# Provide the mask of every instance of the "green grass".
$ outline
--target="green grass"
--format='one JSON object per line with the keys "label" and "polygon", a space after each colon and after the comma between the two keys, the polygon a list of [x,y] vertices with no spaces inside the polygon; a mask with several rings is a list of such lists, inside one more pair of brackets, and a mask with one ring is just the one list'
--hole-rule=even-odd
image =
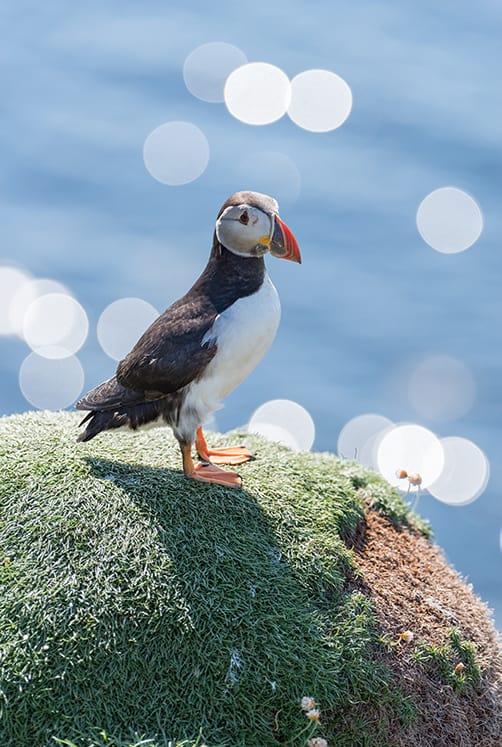
{"label": "green grass", "polygon": [[[378,638],[370,603],[349,581],[353,576],[352,552],[347,545],[363,515],[365,498],[396,521],[410,522],[409,514],[399,495],[374,475],[328,454],[297,453],[240,433],[259,458],[239,468],[245,484],[242,492],[185,480],[181,474],[179,450],[168,429],[134,433],[107,433],[86,445],[76,445],[78,416],[67,413],[31,413],[0,420],[0,744],[12,747],[63,745],[82,747],[169,747],[265,747],[269,745],[304,746],[313,734],[342,747],[385,745],[389,723],[413,721],[414,706],[393,686],[387,669],[380,663]],[[320,703],[321,724],[310,723],[299,704],[306,694]],[[234,436],[211,438],[212,443],[231,443]]]}
{"label": "green grass", "polygon": [[464,692],[467,688],[479,684],[481,677],[481,668],[477,658],[476,648],[473,643],[463,640],[459,630],[451,629],[448,642],[442,645],[438,646],[421,643],[415,649],[415,660],[435,673],[442,682],[452,687],[455,692],[459,694]]}

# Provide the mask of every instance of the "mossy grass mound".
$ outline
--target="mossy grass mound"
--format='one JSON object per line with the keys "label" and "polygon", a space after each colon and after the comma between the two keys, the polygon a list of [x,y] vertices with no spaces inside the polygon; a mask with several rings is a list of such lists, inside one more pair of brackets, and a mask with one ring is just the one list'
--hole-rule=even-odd
{"label": "mossy grass mound", "polygon": [[[83,446],[76,443],[78,416],[68,413],[30,413],[0,419],[0,744],[16,747],[55,745],[130,747],[137,744],[160,747],[178,744],[220,747],[304,746],[314,737],[325,738],[329,745],[390,745],[427,720],[393,664],[394,648],[385,634],[357,555],[368,510],[377,509],[392,529],[426,541],[427,527],[418,524],[396,492],[374,474],[327,454],[298,453],[240,433],[210,439],[222,445],[244,439],[259,458],[239,468],[245,487],[240,491],[188,481],[181,475],[179,449],[167,428],[137,433],[108,433]],[[413,662],[418,677],[428,677],[435,656],[448,653],[425,639]],[[452,688],[454,698],[464,697],[480,683],[481,671],[473,649],[458,692]],[[306,695],[318,703],[308,718],[300,703]]]}

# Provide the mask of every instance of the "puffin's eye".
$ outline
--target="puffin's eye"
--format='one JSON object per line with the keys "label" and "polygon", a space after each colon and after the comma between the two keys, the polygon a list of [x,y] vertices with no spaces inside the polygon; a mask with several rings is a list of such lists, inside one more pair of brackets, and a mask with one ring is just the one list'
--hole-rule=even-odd
{"label": "puffin's eye", "polygon": [[247,210],[244,210],[239,219],[242,224],[247,225],[249,222],[249,216]]}

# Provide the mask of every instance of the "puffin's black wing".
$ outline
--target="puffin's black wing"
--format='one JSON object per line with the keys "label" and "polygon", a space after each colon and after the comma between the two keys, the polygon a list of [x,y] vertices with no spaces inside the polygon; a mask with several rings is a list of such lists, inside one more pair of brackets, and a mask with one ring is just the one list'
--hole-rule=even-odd
{"label": "puffin's black wing", "polygon": [[204,342],[204,336],[211,327],[218,313],[207,300],[201,297],[195,299],[188,294],[168,309],[148,328],[128,355],[119,363],[116,375],[91,390],[76,405],[77,409],[92,411],[87,419],[97,412],[104,413],[114,411],[132,412],[135,408],[149,405],[180,389],[199,376],[218,350],[214,342]]}
{"label": "puffin's black wing", "polygon": [[175,392],[199,376],[215,355],[217,348],[214,341],[204,341],[204,337],[212,326],[218,314],[217,310],[203,295],[198,297],[189,293],[170,307],[152,323],[130,352],[118,365],[116,377],[119,384],[129,390],[144,392],[149,399]]}
{"label": "puffin's black wing", "polygon": [[120,384],[117,380],[115,375],[90,391],[76,403],[76,409],[94,411],[99,410],[104,411],[125,408],[163,397],[163,394],[148,393],[149,397],[145,396],[146,392],[140,392],[128,389]]}

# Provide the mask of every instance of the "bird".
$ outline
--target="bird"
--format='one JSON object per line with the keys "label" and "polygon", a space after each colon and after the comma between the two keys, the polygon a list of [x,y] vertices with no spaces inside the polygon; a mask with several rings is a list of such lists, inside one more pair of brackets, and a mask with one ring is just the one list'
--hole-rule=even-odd
{"label": "bird", "polygon": [[[88,392],[75,405],[78,410],[89,411],[79,425],[86,426],[76,440],[84,443],[104,431],[125,427],[135,430],[149,424],[169,425],[179,444],[185,478],[240,489],[243,479],[237,474],[218,465],[239,465],[255,457],[243,446],[212,449],[208,447],[202,427],[211,413],[223,407],[222,402],[254,369],[272,344],[280,322],[281,308],[278,293],[268,274],[264,260],[266,254],[301,263],[300,250],[294,234],[279,216],[278,202],[272,197],[253,191],[240,191],[230,195],[217,214],[210,254],[206,267],[187,293],[172,304],[149,326],[126,356],[119,362],[114,375]],[[192,456],[193,445],[200,459],[195,462]]]}

